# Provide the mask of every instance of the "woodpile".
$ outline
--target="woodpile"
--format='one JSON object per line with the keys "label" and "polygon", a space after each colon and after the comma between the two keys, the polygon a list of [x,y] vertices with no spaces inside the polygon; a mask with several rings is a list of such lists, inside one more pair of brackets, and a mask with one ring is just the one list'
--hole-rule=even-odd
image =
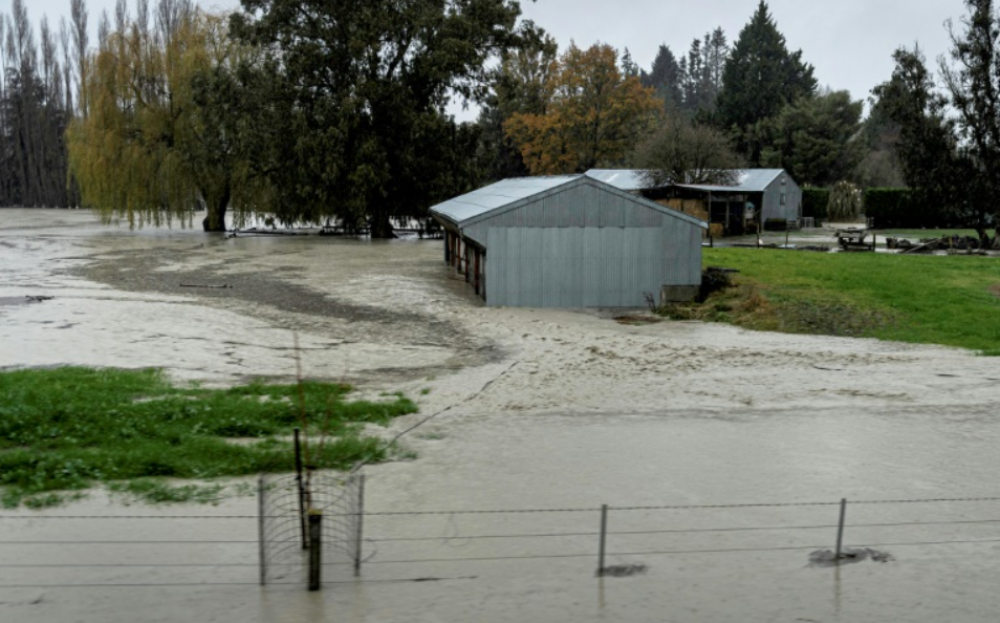
{"label": "woodpile", "polygon": [[906,254],[933,253],[939,251],[958,251],[971,252],[980,250],[980,242],[977,238],[970,236],[959,236],[955,235],[929,239],[923,239],[918,243],[914,243],[906,239],[887,238],[887,248],[892,249],[897,249]]}

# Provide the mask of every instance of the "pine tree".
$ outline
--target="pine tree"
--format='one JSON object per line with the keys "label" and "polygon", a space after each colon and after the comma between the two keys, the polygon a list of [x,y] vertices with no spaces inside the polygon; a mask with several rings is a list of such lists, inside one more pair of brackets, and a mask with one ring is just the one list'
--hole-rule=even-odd
{"label": "pine tree", "polygon": [[683,94],[682,90],[683,74],[679,63],[676,57],[669,47],[661,44],[649,72],[640,71],[640,79],[643,85],[654,89],[656,93],[664,102],[665,109],[669,113],[678,111],[683,105]]}
{"label": "pine tree", "polygon": [[752,19],[742,30],[725,65],[723,73],[723,87],[717,102],[717,121],[720,127],[734,133],[739,151],[748,157],[752,166],[760,163],[762,144],[754,139],[754,125],[777,115],[784,106],[800,97],[808,97],[814,94],[817,84],[813,75],[814,67],[801,61],[802,51],[788,52],[785,37],[779,32],[766,3],[762,0]]}
{"label": "pine tree", "polygon": [[863,158],[865,146],[860,137],[863,102],[852,100],[847,90],[819,94],[812,98],[803,98],[792,104],[787,105],[773,120],[774,137],[771,146],[778,158],[774,164],[786,169],[798,183],[824,187],[847,178]]}

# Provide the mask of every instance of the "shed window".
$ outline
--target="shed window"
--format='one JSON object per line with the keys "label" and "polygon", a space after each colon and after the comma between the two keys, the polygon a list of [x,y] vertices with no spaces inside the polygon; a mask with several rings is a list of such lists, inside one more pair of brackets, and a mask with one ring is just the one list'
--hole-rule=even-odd
{"label": "shed window", "polygon": [[786,195],[785,193],[781,193],[780,198],[780,205],[784,206],[785,204],[786,206]]}

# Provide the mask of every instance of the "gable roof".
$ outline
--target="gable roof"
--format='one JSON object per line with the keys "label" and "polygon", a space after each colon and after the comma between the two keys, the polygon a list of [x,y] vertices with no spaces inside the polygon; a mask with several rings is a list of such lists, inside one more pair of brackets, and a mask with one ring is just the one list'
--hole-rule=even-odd
{"label": "gable roof", "polygon": [[493,211],[556,188],[579,178],[578,174],[564,176],[543,176],[506,179],[435,205],[429,210],[434,214],[444,217],[459,226],[463,226],[473,219]]}
{"label": "gable roof", "polygon": [[791,179],[783,169],[746,169],[737,171],[736,185],[687,184],[676,184],[676,187],[714,192],[742,193],[759,192],[764,192],[779,176],[784,175]]}
{"label": "gable roof", "polygon": [[[664,187],[673,186],[715,192],[730,192],[735,193],[764,192],[782,173],[791,179],[783,169],[741,169],[735,171],[737,179],[735,185],[677,184],[665,184]],[[593,169],[584,174],[623,190],[631,192],[656,188],[645,181],[645,170],[633,169]]]}
{"label": "gable roof", "polygon": [[485,219],[522,206],[545,195],[557,193],[575,186],[584,185],[593,186],[649,209],[707,228],[707,224],[700,219],[656,203],[640,196],[629,193],[586,175],[567,175],[518,178],[504,180],[433,206],[430,211],[433,215],[446,219],[461,229]]}

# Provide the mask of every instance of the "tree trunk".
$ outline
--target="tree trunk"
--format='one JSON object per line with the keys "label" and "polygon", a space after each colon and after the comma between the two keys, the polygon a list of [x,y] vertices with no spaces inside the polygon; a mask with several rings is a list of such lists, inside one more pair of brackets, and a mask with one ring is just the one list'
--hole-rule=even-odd
{"label": "tree trunk", "polygon": [[389,219],[388,213],[378,210],[372,214],[370,228],[370,235],[372,239],[393,239],[398,237],[394,232],[393,227]]}
{"label": "tree trunk", "polygon": [[205,232],[226,232],[225,217],[230,202],[231,194],[231,190],[227,184],[218,200],[211,203],[206,199],[207,215],[202,223]]}
{"label": "tree trunk", "polygon": [[985,249],[990,248],[991,244],[991,240],[989,236],[985,227],[981,224],[977,224],[974,228],[980,241],[980,248]]}

